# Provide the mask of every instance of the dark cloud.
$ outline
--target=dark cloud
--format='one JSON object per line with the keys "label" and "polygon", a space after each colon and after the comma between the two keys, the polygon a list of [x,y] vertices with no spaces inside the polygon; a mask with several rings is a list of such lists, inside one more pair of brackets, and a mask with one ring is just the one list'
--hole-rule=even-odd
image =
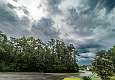
{"label": "dark cloud", "polygon": [[9,3],[8,2],[7,6],[12,9],[16,8],[16,7]]}
{"label": "dark cloud", "polygon": [[14,0],[12,1],[18,2],[18,0]]}
{"label": "dark cloud", "polygon": [[[17,15],[6,7],[6,6],[0,6],[0,24],[1,26],[0,26],[0,29],[3,29],[3,30],[12,30],[10,28],[12,28],[13,25],[15,25],[18,24],[17,20],[18,21]],[[14,29],[16,28],[14,27]],[[12,25],[12,26],[11,25]]]}
{"label": "dark cloud", "polygon": [[96,8],[100,9],[105,8],[106,8],[106,12],[109,13],[115,6],[115,0],[92,0],[94,1],[90,0],[88,2],[88,3],[90,7],[90,10],[94,10]]}
{"label": "dark cloud", "polygon": [[106,7],[108,13],[109,12],[115,7],[115,0],[105,0],[104,6]]}
{"label": "dark cloud", "polygon": [[97,25],[101,25],[103,23],[99,24],[101,23],[95,21],[93,17],[92,19],[93,15],[83,15],[78,13],[76,9],[77,8],[73,8],[68,10],[69,14],[69,15],[66,16],[65,22],[69,25],[74,28],[76,34],[80,35],[81,37],[90,36],[93,34],[92,31],[93,29],[97,27]]}
{"label": "dark cloud", "polygon": [[95,53],[105,48],[104,47],[104,46],[101,45],[95,42],[91,44],[85,44],[79,45],[80,47],[78,49],[79,54],[80,52],[79,57],[82,58],[87,58],[91,59],[95,57]]}
{"label": "dark cloud", "polygon": [[52,12],[52,15],[60,13],[61,11],[58,7],[63,0],[48,0],[48,10],[51,14]]}
{"label": "dark cloud", "polygon": [[82,49],[91,48],[101,48],[102,46],[101,45],[92,43],[93,44],[89,44],[85,45],[86,44],[80,45],[79,49],[80,48]]}
{"label": "dark cloud", "polygon": [[76,23],[79,17],[78,12],[77,13],[76,8],[70,8],[72,9],[68,9],[69,15],[67,19],[69,25],[72,25]]}
{"label": "dark cloud", "polygon": [[[25,15],[29,15],[29,12],[26,7],[22,6],[21,7],[17,7],[11,4],[12,3],[7,3],[7,7],[11,9],[12,10],[17,9],[18,10],[22,10]],[[16,13],[15,14],[16,16]]]}
{"label": "dark cloud", "polygon": [[8,21],[13,23],[14,22],[18,21],[18,18],[16,17],[18,17],[14,11],[13,13],[11,9],[10,11],[6,6],[0,6],[0,16],[2,21]]}
{"label": "dark cloud", "polygon": [[52,38],[56,38],[58,34],[52,26],[54,25],[54,21],[53,23],[52,19],[46,18],[42,18],[42,19],[37,22],[37,23],[33,25],[32,30],[33,33],[37,36],[38,36],[45,41]]}
{"label": "dark cloud", "polygon": [[29,35],[30,34],[25,28],[26,25],[28,27],[29,23],[30,25],[28,18],[26,17],[22,17],[21,20],[13,9],[14,7],[10,4],[0,3],[3,5],[0,5],[0,30],[6,33],[11,36],[15,36],[16,37],[24,35]]}
{"label": "dark cloud", "polygon": [[29,15],[29,11],[25,8],[23,8],[23,10],[24,14]]}

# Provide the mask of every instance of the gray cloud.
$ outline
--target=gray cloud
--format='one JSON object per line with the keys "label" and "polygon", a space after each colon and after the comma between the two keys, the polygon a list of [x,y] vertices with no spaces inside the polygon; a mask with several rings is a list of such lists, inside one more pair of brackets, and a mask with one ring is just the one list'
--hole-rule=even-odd
{"label": "gray cloud", "polygon": [[48,0],[48,5],[47,5],[48,7],[48,11],[53,15],[60,13],[61,13],[61,11],[58,6],[60,5],[60,3],[64,0]]}
{"label": "gray cloud", "polygon": [[106,8],[106,12],[108,13],[112,10],[114,9],[115,5],[115,0],[95,0],[91,1],[93,0],[88,0],[88,5],[91,7],[88,9],[93,10],[94,10],[98,8],[99,9]]}
{"label": "gray cloud", "polygon": [[[72,28],[73,30],[67,33],[70,34],[69,37],[73,36],[75,34],[76,37],[72,37],[71,40],[74,42],[76,42],[77,38],[78,38],[78,43],[80,47],[81,50],[85,52],[92,52],[92,54],[94,54],[96,50],[97,51],[101,49],[111,48],[110,47],[115,44],[114,27],[115,25],[113,21],[115,20],[115,16],[114,15],[115,11],[114,6],[115,2],[112,0],[85,0],[87,1],[82,0],[78,2],[80,3],[78,4],[71,5],[71,7],[66,7],[66,11],[61,5],[60,9],[61,8],[63,13],[67,15],[62,15],[64,16],[63,23],[66,23],[67,27],[71,29]],[[80,42],[79,40],[80,38],[81,40]],[[71,34],[72,33],[74,34]],[[84,46],[86,47],[83,47]]]}
{"label": "gray cloud", "polygon": [[78,62],[79,64],[84,65],[91,65],[92,59],[88,58],[80,58]]}
{"label": "gray cloud", "polygon": [[27,17],[23,17],[21,20],[13,9],[12,10],[13,6],[11,9],[11,5],[8,4],[7,6],[7,2],[1,2],[0,5],[0,30],[8,34],[9,35],[17,37],[18,36],[25,35],[26,33],[26,35],[30,33],[25,29],[24,28],[26,25],[28,28],[29,20],[28,22]]}
{"label": "gray cloud", "polygon": [[35,35],[40,37],[42,39],[46,41],[52,38],[57,38],[58,33],[56,32],[55,28],[52,27],[54,23],[52,20],[53,19],[46,18],[42,18],[42,19],[38,21],[38,22],[33,25],[32,30],[33,34],[35,34]]}

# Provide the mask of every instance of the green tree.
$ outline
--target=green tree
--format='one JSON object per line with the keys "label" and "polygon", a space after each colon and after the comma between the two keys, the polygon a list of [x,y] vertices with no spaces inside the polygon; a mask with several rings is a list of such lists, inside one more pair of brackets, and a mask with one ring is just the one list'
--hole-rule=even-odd
{"label": "green tree", "polygon": [[1,32],[0,33],[0,71],[21,71],[21,72],[25,71],[40,72],[69,72],[76,71],[78,70],[78,66],[76,62],[76,52],[74,46],[72,44],[68,45],[67,45],[61,40],[57,40],[51,39],[47,44],[42,42],[40,39],[37,39],[33,37],[27,37],[15,38],[11,37],[10,39],[7,39],[7,36]]}
{"label": "green tree", "polygon": [[51,39],[48,43],[48,45],[51,50],[52,59],[52,63],[54,67],[54,70],[60,72],[69,71],[67,72],[71,71],[70,72],[74,71],[78,71],[78,66],[76,62],[75,51],[75,49],[73,45],[71,44],[67,46],[63,41],[59,40],[57,40]]}
{"label": "green tree", "polygon": [[33,38],[34,37],[21,37],[23,38],[13,39],[12,38],[12,42],[14,46],[15,52],[14,50],[16,57],[16,61],[15,59],[16,63],[15,61],[16,65],[17,71],[39,71],[43,70],[40,68],[44,68],[43,64],[44,65],[45,65],[44,62],[44,54],[45,54],[44,50],[45,52],[44,48],[45,46],[41,40]]}
{"label": "green tree", "polygon": [[[92,65],[93,66],[93,70],[98,76],[100,76],[100,77],[102,80],[110,80],[110,77],[112,76],[113,73],[113,69],[114,69],[113,64],[111,59],[113,58],[107,54],[105,50],[105,53],[103,53],[103,50],[101,54],[101,51],[100,51],[101,56],[99,55],[96,56],[96,58],[93,60]],[[103,53],[103,54],[102,53]]]}
{"label": "green tree", "polygon": [[113,46],[109,51],[108,49],[108,53],[112,58],[112,60],[114,68],[114,73],[115,71],[115,46]]}
{"label": "green tree", "polygon": [[0,70],[3,71],[12,71],[12,69],[10,65],[12,65],[12,63],[14,60],[14,56],[12,50],[13,52],[13,46],[12,46],[7,38],[7,37],[4,33],[0,32]]}

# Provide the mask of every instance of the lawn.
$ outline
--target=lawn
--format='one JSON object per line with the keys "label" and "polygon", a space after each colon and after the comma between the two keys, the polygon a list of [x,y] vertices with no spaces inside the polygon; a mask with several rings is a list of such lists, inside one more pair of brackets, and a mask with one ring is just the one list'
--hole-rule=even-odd
{"label": "lawn", "polygon": [[[101,80],[98,76],[94,75],[90,78],[93,80]],[[64,78],[64,80],[81,80],[83,79],[77,78]],[[115,80],[115,75],[111,77],[111,80]]]}
{"label": "lawn", "polygon": [[[93,76],[92,79],[93,80],[102,80],[97,76]],[[110,80],[115,80],[115,75],[113,76],[112,76]]]}
{"label": "lawn", "polygon": [[[64,78],[64,80],[81,80],[83,79],[77,78]],[[92,77],[92,80],[100,80],[99,77]],[[115,80],[115,76],[114,75],[111,79],[111,80]]]}
{"label": "lawn", "polygon": [[111,77],[111,80],[115,80],[115,75]]}

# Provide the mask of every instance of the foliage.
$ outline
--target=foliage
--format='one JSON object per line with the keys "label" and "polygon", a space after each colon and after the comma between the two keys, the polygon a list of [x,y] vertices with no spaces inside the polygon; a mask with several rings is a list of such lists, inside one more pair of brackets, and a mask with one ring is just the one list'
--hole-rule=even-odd
{"label": "foliage", "polygon": [[115,75],[111,77],[111,80],[115,80]]}
{"label": "foliage", "polygon": [[78,65],[76,63],[76,55],[75,57],[76,53],[75,55],[76,52],[74,47],[71,43],[69,46],[66,46],[64,42],[62,41],[52,39],[48,42],[48,46],[51,50],[51,54],[52,58],[53,69],[56,71],[61,72],[61,71],[66,72],[66,71],[71,72],[78,71]]}
{"label": "foliage", "polygon": [[114,68],[114,73],[115,71],[115,46],[113,46],[109,51],[108,49],[108,53],[112,58],[112,60]]}
{"label": "foliage", "polygon": [[[101,54],[101,51],[99,52],[101,55],[97,55],[97,57],[94,59],[92,64],[94,72],[97,73],[98,76],[100,76],[100,77],[102,80],[110,80],[110,76],[112,76],[113,73],[113,70],[114,68],[113,68],[113,64],[111,59],[112,59],[111,56],[110,56],[106,53],[106,50],[105,53],[103,53],[103,50]],[[103,53],[103,54],[102,54]]]}
{"label": "foliage", "polygon": [[88,76],[85,76],[81,79],[86,80],[90,80],[92,79]]}
{"label": "foliage", "polygon": [[18,71],[23,72],[21,71],[41,72],[74,72],[78,71],[78,66],[76,62],[76,52],[74,46],[72,44],[68,45],[65,45],[65,43],[63,41],[57,40],[52,39],[46,43],[43,43],[40,39],[36,39],[32,37],[29,37],[13,38],[12,37],[8,40],[6,36],[6,35],[1,32],[0,33],[0,71]]}

